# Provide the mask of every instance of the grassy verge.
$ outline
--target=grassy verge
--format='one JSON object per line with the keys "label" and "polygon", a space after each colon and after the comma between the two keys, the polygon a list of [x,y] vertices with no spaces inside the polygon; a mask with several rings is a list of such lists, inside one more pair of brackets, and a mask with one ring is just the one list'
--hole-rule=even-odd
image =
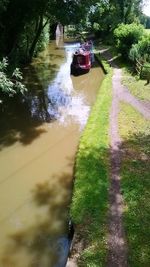
{"label": "grassy verge", "polygon": [[122,81],[125,86],[127,86],[131,93],[136,97],[142,100],[149,101],[150,101],[150,84],[146,84],[146,80],[141,80],[136,76],[132,76],[130,72],[125,68],[123,68],[123,76]]}
{"label": "grassy verge", "polygon": [[111,102],[111,88],[112,90],[111,79],[112,74],[111,70],[105,78],[100,89],[96,102],[93,108],[87,124],[80,141],[79,149],[77,155],[75,173],[75,181],[73,198],[71,208],[71,216],[76,226],[76,231],[79,235],[81,240],[83,241],[84,247],[79,258],[78,266],[82,266],[99,267],[104,266],[106,254],[106,225],[108,205],[108,168],[109,162],[108,158],[109,148],[109,138],[108,134],[109,122],[109,114]]}
{"label": "grassy verge", "polygon": [[[133,75],[133,66],[128,62],[123,61],[123,60],[117,52],[115,48],[113,47],[103,46],[103,48],[108,48],[110,53],[111,53],[113,58],[114,58],[117,65],[122,69],[123,73],[122,82],[129,90],[134,96],[141,100],[148,101],[150,101],[150,84],[147,84],[147,80],[140,80],[138,76],[137,75]],[[98,45],[97,46],[98,48]]]}
{"label": "grassy verge", "polygon": [[127,237],[128,245],[128,252],[129,266],[136,267],[146,267],[150,266],[150,244],[149,240],[150,226],[150,214],[149,210],[150,196],[149,187],[150,189],[150,182],[149,178],[150,170],[150,123],[146,120],[137,112],[130,106],[125,104],[121,104],[121,110],[119,118],[120,133],[123,140],[123,154],[121,174],[122,177],[121,184],[126,207],[124,214],[124,221],[125,229]]}
{"label": "grassy verge", "polygon": [[[150,101],[150,84],[147,84],[147,80],[141,80],[138,75],[133,74],[134,70],[133,66],[128,62],[123,61],[123,60],[118,54],[118,58],[116,60],[117,65],[122,69],[122,83],[128,88],[132,95],[133,95],[139,99],[145,101]],[[117,56],[117,53],[114,48],[110,48],[110,52],[111,52],[113,56]]]}

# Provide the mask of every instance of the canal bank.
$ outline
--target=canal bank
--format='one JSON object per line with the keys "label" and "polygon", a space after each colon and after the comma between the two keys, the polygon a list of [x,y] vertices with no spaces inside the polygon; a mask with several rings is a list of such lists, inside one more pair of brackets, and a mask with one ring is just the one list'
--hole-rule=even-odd
{"label": "canal bank", "polygon": [[[67,264],[66,267],[87,266],[105,266],[107,250],[107,223],[108,201],[109,175],[109,155],[110,151],[109,128],[109,116],[112,98],[112,72],[109,66],[106,62],[103,62],[105,67],[108,73],[102,83],[96,100],[85,128],[82,134],[76,159],[75,174],[75,181],[71,209],[71,217],[73,221],[75,233],[73,239]],[[97,56],[98,61],[102,59]]]}
{"label": "canal bank", "polygon": [[1,227],[0,233],[1,237],[0,254],[0,265],[4,267],[12,266],[19,267],[21,262],[22,267],[33,266],[60,266],[64,260],[64,252],[68,247],[68,215],[72,192],[73,173],[75,156],[82,131],[86,123],[91,107],[95,101],[99,86],[103,78],[103,73],[99,66],[95,65],[88,74],[77,77],[70,76],[70,65],[73,52],[77,44],[56,44],[52,42],[32,63],[32,64],[24,69],[24,80],[29,91],[24,99],[10,104],[1,118],[2,131],[0,137],[1,142],[0,159],[1,180],[0,185],[1,216],[0,223]]}

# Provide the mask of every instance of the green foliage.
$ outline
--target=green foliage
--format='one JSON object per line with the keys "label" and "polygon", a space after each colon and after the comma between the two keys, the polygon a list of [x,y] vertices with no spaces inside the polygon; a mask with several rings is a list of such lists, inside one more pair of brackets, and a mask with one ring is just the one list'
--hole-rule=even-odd
{"label": "green foliage", "polygon": [[119,53],[125,58],[129,56],[129,52],[133,44],[139,43],[137,42],[141,39],[142,39],[143,34],[144,30],[144,28],[141,24],[137,24],[133,23],[131,24],[120,24],[114,31],[114,36],[116,47]]}
{"label": "green foliage", "polygon": [[108,38],[108,34],[113,32],[113,31],[117,26],[117,25],[121,23],[128,24],[138,21],[139,21],[139,17],[141,16],[141,8],[142,0],[113,0],[109,1],[105,0],[100,0],[102,1],[96,1],[96,2],[92,7],[89,16],[89,20],[93,28],[94,25],[94,31],[98,34],[99,32],[99,36],[103,38]]}
{"label": "green foliage", "polygon": [[23,61],[31,60],[35,50],[36,50],[36,46],[43,30],[46,25],[44,19],[47,19],[47,24],[50,19],[49,7],[50,1],[44,0],[37,0],[39,1],[31,0],[33,1],[25,0],[20,1],[18,0],[8,1],[7,8],[4,9],[0,18],[0,29],[1,33],[0,40],[0,52],[1,56],[8,56],[13,62],[16,61],[25,60]]}
{"label": "green foliage", "polygon": [[145,15],[146,14],[142,14],[140,17],[140,22],[143,26],[144,24],[144,26],[146,29],[150,29],[150,17]]}
{"label": "green foliage", "polygon": [[[36,27],[36,23],[33,21],[28,24],[26,24],[25,29],[25,31],[20,34],[19,47],[14,50],[13,50],[11,54],[11,58],[17,63],[23,62],[23,63],[29,60],[29,62],[33,55],[33,57],[37,55],[37,53],[44,49],[47,44],[48,44],[49,40],[49,24],[46,24],[46,25],[42,30],[38,38],[34,49],[33,50],[33,54],[30,59],[30,49],[34,39],[33,33],[33,29],[37,28]],[[42,21],[44,21],[43,23],[46,21],[44,20]]]}
{"label": "green foliage", "polygon": [[141,57],[138,50],[138,44],[134,44],[136,45],[133,45],[129,52],[129,57],[131,60],[131,61],[135,62],[135,61],[140,59]]}
{"label": "green foliage", "polygon": [[136,59],[144,61],[150,62],[150,35],[147,34],[146,33],[138,43],[133,45],[129,53],[129,56],[132,61],[135,61]]}
{"label": "green foliage", "polygon": [[142,4],[143,0],[112,0],[115,6],[116,13],[115,13],[118,17],[120,21],[121,22],[126,24],[130,24],[138,20],[141,14],[142,14],[141,12]]}
{"label": "green foliage", "polygon": [[107,32],[107,33],[112,29],[114,24],[112,18],[114,9],[113,8],[110,3],[109,3],[106,1],[100,1],[96,3],[91,10],[90,14],[89,15],[89,21],[91,22],[92,26],[93,29],[95,33],[96,33],[100,32],[101,34],[105,32]]}
{"label": "green foliage", "polygon": [[111,72],[105,78],[103,82],[95,104],[93,108],[89,119],[81,139],[76,161],[74,193],[71,208],[71,216],[75,224],[78,224],[76,231],[80,233],[81,238],[86,246],[81,253],[78,266],[93,266],[98,267],[103,266],[106,259],[106,241],[107,231],[106,226],[108,206],[108,168],[109,164],[108,160],[109,146],[109,135],[108,131],[109,125],[109,110],[111,102]]}
{"label": "green foliage", "polygon": [[149,82],[150,84],[150,63],[145,63],[143,66],[141,73],[141,77],[142,79],[146,79],[148,84]]}
{"label": "green foliage", "polygon": [[8,65],[8,61],[5,57],[1,62],[0,60],[0,92],[9,96],[12,96],[18,93],[24,94],[23,93],[27,90],[26,88],[22,83],[22,75],[19,69],[17,68],[13,71],[11,75],[8,75],[7,71]]}
{"label": "green foliage", "polygon": [[35,48],[35,53],[33,54],[37,54],[37,52],[42,51],[46,46],[49,42],[49,24],[47,24],[44,28],[41,34],[37,43],[36,50]]}
{"label": "green foliage", "polygon": [[0,0],[0,53],[1,57],[8,56],[15,61],[21,60],[25,61],[30,60],[43,45],[43,40],[45,40],[45,33],[44,29],[46,25],[60,22],[64,25],[72,24],[77,25],[81,24],[85,26],[90,25],[96,33],[101,33],[103,38],[115,28],[118,23],[125,22],[130,22],[134,21],[135,16],[138,17],[138,11],[140,6],[141,0],[133,0],[132,3],[128,0],[115,0],[109,1],[103,0],[99,1],[93,0],[86,0],[88,1],[80,0],[76,1],[72,0],[21,0]]}
{"label": "green foliage", "polygon": [[8,2],[10,1],[8,0],[0,0],[0,14],[4,11],[6,10]]}
{"label": "green foliage", "polygon": [[31,61],[33,56],[35,56],[38,51],[44,47],[48,39],[47,36],[49,33],[49,27],[46,28],[46,26],[60,22],[64,25],[71,24],[78,24],[82,19],[82,21],[86,20],[86,16],[91,4],[92,0],[87,0],[85,5],[83,0],[74,1],[74,0],[33,0],[16,0],[12,1],[6,0],[0,0],[0,33],[1,31],[0,40],[0,52],[1,58],[7,56],[13,61]]}

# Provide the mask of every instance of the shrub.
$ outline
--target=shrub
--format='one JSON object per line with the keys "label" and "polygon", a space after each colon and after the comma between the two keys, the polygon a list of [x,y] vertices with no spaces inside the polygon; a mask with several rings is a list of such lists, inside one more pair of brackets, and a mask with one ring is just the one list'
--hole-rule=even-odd
{"label": "shrub", "polygon": [[147,83],[149,83],[150,81],[150,63],[146,63],[145,65],[144,63],[141,73],[141,78],[146,79],[147,79]]}
{"label": "shrub", "polygon": [[20,93],[22,94],[27,90],[25,86],[22,83],[22,74],[18,68],[15,69],[12,73],[13,74],[8,75],[8,71],[7,70],[8,66],[8,62],[6,58],[5,58],[1,61],[0,62],[0,93],[3,94],[10,96],[12,96],[16,94],[16,93]]}
{"label": "shrub", "polygon": [[131,24],[120,24],[114,31],[114,37],[116,45],[117,50],[121,53],[122,56],[126,58],[127,57],[129,56],[129,52],[133,44],[139,43],[137,42],[142,38],[144,30],[144,28],[141,24],[137,24],[133,23]]}
{"label": "shrub", "polygon": [[144,35],[142,39],[138,43],[133,45],[131,49],[130,48],[129,56],[132,61],[135,61],[136,59],[148,62],[150,63],[150,35]]}

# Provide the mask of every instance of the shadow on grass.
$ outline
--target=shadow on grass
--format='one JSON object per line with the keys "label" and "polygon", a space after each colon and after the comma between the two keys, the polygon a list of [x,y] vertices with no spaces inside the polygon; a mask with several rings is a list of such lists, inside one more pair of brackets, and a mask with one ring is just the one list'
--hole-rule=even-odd
{"label": "shadow on grass", "polygon": [[122,58],[121,54],[118,54],[118,53],[113,46],[113,50],[111,47],[100,46],[100,51],[101,49],[100,55],[103,59],[107,60],[111,67],[116,68],[126,68],[130,74],[134,76],[136,75],[135,70],[135,69],[131,63],[130,61],[125,58]]}
{"label": "shadow on grass", "polygon": [[[108,196],[109,180],[108,167],[109,169],[108,158],[110,153],[109,149],[105,149],[101,147],[97,148],[95,144],[95,148],[85,148],[83,146],[79,152],[76,169],[76,176],[73,200],[71,213],[75,224],[76,233],[76,237],[74,241],[74,247],[71,254],[79,254],[78,262],[79,266],[105,266],[107,260],[108,250],[107,244],[108,224]],[[121,182],[121,186],[126,208],[123,215],[125,230],[125,234],[127,239],[128,253],[128,261],[131,266],[140,267],[142,266],[147,267],[149,266],[149,238],[148,233],[150,217],[149,212],[149,182],[150,164],[149,155],[150,151],[148,145],[150,142],[150,135],[139,134],[130,136],[129,139],[123,142],[120,148],[122,153],[121,168],[121,174],[122,178]],[[110,151],[116,158],[118,155],[118,151]],[[120,247],[118,249],[122,250],[122,245],[120,242]]]}
{"label": "shadow on grass", "polygon": [[[79,155],[77,159],[76,168],[76,177],[74,191],[73,201],[72,205],[71,212],[72,217],[75,224],[75,230],[76,235],[75,246],[73,248],[73,254],[76,253],[82,255],[79,259],[79,266],[102,266],[102,262],[104,265],[106,253],[106,244],[104,238],[107,225],[107,217],[106,215],[108,207],[108,161],[107,163],[108,156],[108,152],[103,148],[99,147],[95,144],[94,148],[87,147],[85,148],[80,148]],[[76,251],[80,248],[81,251]],[[81,245],[76,245],[77,243]]]}
{"label": "shadow on grass", "polygon": [[122,176],[121,185],[126,207],[124,214],[124,222],[125,228],[128,244],[129,265],[135,267],[142,267],[140,266],[148,267],[150,263],[149,259],[150,251],[149,228],[150,215],[149,211],[150,195],[150,182],[149,178],[150,170],[150,134],[137,134],[132,136],[122,144],[123,155],[122,156]]}

